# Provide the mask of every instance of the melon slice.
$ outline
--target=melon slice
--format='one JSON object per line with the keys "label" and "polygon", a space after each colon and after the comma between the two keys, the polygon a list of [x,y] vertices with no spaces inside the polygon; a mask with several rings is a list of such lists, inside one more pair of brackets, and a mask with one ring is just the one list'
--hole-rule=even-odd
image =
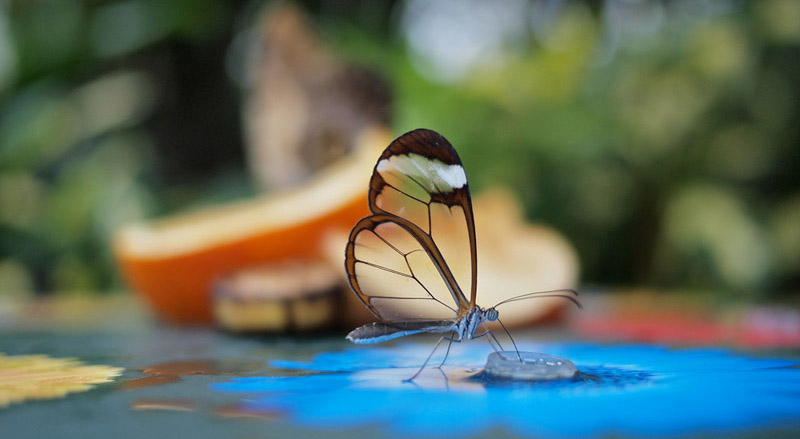
{"label": "melon slice", "polygon": [[[520,202],[509,190],[493,188],[481,192],[475,198],[474,204],[478,255],[478,304],[487,307],[514,296],[540,291],[577,288],[579,277],[580,265],[577,253],[567,238],[554,229],[543,224],[531,223],[525,220]],[[501,305],[498,309],[503,323],[510,327],[519,327],[552,320],[568,307],[575,308],[573,303],[563,298],[533,298]],[[503,331],[495,325],[492,330]]]}
{"label": "melon slice", "polygon": [[251,266],[289,260],[310,260],[323,258],[322,242],[327,234],[349,230],[358,220],[369,213],[366,194],[369,179],[377,157],[392,138],[386,130],[366,130],[359,138],[358,145],[353,154],[333,164],[302,186],[254,200],[209,208],[156,221],[133,224],[122,227],[114,237],[113,248],[118,264],[129,283],[168,322],[183,324],[206,324],[212,322],[211,291],[218,280],[229,273]]}

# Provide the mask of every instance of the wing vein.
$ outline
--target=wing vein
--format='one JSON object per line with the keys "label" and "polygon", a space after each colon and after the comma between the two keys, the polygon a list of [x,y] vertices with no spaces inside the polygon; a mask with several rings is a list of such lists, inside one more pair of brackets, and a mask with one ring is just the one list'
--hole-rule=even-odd
{"label": "wing vein", "polygon": [[427,206],[428,227],[428,234],[432,239],[432,231],[433,233],[432,226],[432,221],[431,206],[429,203]]}
{"label": "wing vein", "polygon": [[417,283],[419,285],[424,289],[431,299],[439,303],[455,313],[458,313],[455,309],[451,307],[434,296],[426,286],[414,275],[414,272],[406,255],[406,262],[412,276],[411,276]]}
{"label": "wing vein", "polygon": [[403,256],[407,256],[403,252],[389,242],[376,232],[373,230],[368,230],[372,233],[392,249],[399,254]]}
{"label": "wing vein", "polygon": [[408,278],[412,278],[413,276],[394,270],[387,267],[381,266],[377,264],[362,260],[358,259],[354,259],[357,263],[361,263],[387,272],[398,275]]}
{"label": "wing vein", "polygon": [[427,205],[429,202],[424,201],[417,198],[396,187],[389,183],[384,181],[385,186],[391,187],[393,189],[409,198],[419,202]]}
{"label": "wing vein", "polygon": [[431,191],[421,183],[415,178],[409,174],[404,174],[406,177],[415,183],[427,193],[430,195],[432,195]]}

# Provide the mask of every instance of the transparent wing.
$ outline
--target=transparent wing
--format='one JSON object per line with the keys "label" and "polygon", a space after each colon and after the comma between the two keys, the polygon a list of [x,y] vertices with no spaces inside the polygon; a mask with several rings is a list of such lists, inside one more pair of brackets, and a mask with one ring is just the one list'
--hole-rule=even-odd
{"label": "transparent wing", "polygon": [[402,218],[389,214],[377,214],[362,219],[351,232],[346,251],[346,268],[352,289],[370,311],[383,320],[390,322],[404,320],[455,320],[464,305],[459,305],[463,298],[448,267],[440,251],[427,234],[414,224]]}
{"label": "transparent wing", "polygon": [[[461,161],[452,145],[442,136],[431,130],[419,129],[405,134],[394,141],[388,146],[377,162],[370,182],[369,201],[370,208],[374,213],[394,215],[416,226],[426,238],[427,242],[437,248],[442,257],[440,261],[431,261],[446,266],[453,278],[454,303],[459,315],[463,316],[475,303],[477,281],[477,260],[473,214],[470,194],[465,173]],[[464,296],[463,287],[469,288],[469,300]]]}

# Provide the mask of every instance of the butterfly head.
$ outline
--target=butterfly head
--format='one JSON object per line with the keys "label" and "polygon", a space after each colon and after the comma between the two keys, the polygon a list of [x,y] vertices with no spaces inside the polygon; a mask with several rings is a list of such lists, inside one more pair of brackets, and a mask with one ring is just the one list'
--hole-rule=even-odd
{"label": "butterfly head", "polygon": [[484,319],[487,321],[495,321],[498,319],[499,315],[498,311],[493,307],[484,310]]}

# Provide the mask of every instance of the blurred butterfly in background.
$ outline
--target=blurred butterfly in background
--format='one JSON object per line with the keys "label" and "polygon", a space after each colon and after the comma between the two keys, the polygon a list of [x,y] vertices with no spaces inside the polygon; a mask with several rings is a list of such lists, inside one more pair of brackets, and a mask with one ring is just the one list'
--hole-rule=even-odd
{"label": "blurred butterfly in background", "polygon": [[408,380],[413,380],[424,368],[442,341],[449,340],[445,361],[451,343],[488,336],[493,348],[502,350],[496,338],[486,326],[486,322],[500,321],[497,307],[514,301],[537,297],[562,297],[570,300],[580,307],[576,292],[568,289],[528,293],[512,297],[487,308],[477,305],[477,255],[475,229],[471,198],[465,172],[457,152],[443,136],[432,130],[418,129],[400,136],[385,149],[375,166],[370,182],[368,199],[371,215],[361,219],[351,231],[345,253],[345,265],[350,286],[361,301],[380,320],[352,330],[346,338],[355,343],[376,343],[408,335],[426,332],[443,334],[419,371]]}

